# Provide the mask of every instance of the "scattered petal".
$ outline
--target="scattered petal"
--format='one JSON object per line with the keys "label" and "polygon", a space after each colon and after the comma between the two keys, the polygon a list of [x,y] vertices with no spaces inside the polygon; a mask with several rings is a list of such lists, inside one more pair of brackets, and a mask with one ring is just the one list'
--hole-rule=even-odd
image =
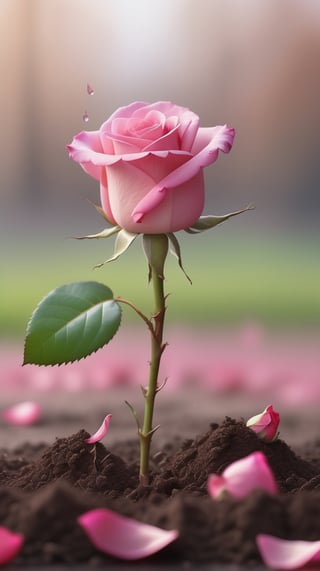
{"label": "scattered petal", "polygon": [[0,525],[0,565],[5,564],[14,559],[21,549],[24,542],[24,538],[22,534],[15,533],[4,527]]}
{"label": "scattered petal", "polygon": [[15,405],[3,411],[2,415],[5,421],[11,424],[25,426],[35,424],[39,419],[41,415],[41,408],[38,402],[32,401],[26,401]]}
{"label": "scattered petal", "polygon": [[110,555],[125,560],[134,560],[143,558],[151,555],[159,551],[177,539],[178,535],[178,530],[173,530],[167,531],[120,515],[107,509],[100,508],[85,513],[78,518],[78,522],[87,534],[91,542],[97,549]]}
{"label": "scattered petal", "polygon": [[274,410],[272,405],[269,405],[263,412],[250,418],[245,425],[253,430],[254,430],[259,437],[266,442],[271,442],[275,440],[278,436],[278,428],[280,420],[280,414]]}
{"label": "scattered petal", "polygon": [[113,414],[108,414],[104,419],[101,425],[97,431],[90,437],[84,440],[88,444],[93,444],[103,439],[104,437],[107,433],[112,415]]}
{"label": "scattered petal", "polygon": [[281,539],[270,535],[261,534],[257,536],[257,544],[264,563],[270,567],[276,569],[296,569],[301,567],[310,562],[320,561],[320,541],[302,541]]}
{"label": "scattered petal", "polygon": [[264,490],[270,494],[276,494],[278,490],[274,476],[269,466],[265,455],[261,452],[255,452],[232,463],[223,471],[222,475],[210,474],[208,481],[208,490],[210,495],[215,499],[219,498],[226,492],[237,498],[243,498],[250,494],[253,490],[260,489]]}

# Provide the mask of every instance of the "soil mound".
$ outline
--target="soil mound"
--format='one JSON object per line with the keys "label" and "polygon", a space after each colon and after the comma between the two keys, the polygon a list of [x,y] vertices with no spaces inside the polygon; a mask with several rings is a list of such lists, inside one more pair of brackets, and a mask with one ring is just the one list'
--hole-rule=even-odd
{"label": "soil mound", "polygon": [[[95,550],[76,521],[79,514],[96,507],[107,507],[125,515],[167,529],[179,529],[179,539],[164,551],[152,558],[154,562],[166,560],[244,564],[261,561],[254,541],[258,533],[266,533],[289,539],[319,540],[320,534],[320,499],[319,446],[308,443],[304,457],[302,446],[297,455],[282,439],[270,444],[262,443],[253,431],[247,428],[243,422],[227,418],[220,424],[211,424],[209,430],[194,439],[170,443],[153,455],[150,486],[140,487],[138,475],[136,442],[118,443],[109,451],[101,443],[92,446],[85,443],[88,433],[83,429],[67,438],[57,439],[52,446],[44,447],[27,445],[25,456],[22,449],[0,451],[0,524],[25,534],[26,542],[16,563],[33,564],[89,562],[102,564],[111,559]],[[272,497],[259,490],[240,502],[228,497],[214,502],[207,494],[207,479],[210,472],[220,473],[232,462],[258,450],[265,454],[278,482],[280,493]]]}

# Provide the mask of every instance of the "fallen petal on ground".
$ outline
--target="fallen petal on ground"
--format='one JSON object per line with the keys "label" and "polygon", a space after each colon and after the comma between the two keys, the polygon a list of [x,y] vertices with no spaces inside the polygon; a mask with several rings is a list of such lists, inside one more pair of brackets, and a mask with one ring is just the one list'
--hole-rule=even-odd
{"label": "fallen petal on ground", "polygon": [[14,558],[16,557],[22,547],[24,540],[24,536],[18,533],[15,533],[4,527],[0,525],[0,565],[6,564]]}
{"label": "fallen petal on ground", "polygon": [[309,541],[287,540],[282,539],[269,535],[261,534],[257,536],[257,544],[264,563],[271,568],[276,569],[283,570],[297,569],[302,567],[308,563],[316,562],[320,562],[320,541]]}
{"label": "fallen petal on ground", "polygon": [[38,402],[32,401],[26,401],[17,404],[11,407],[4,410],[2,414],[4,420],[9,423],[15,425],[25,426],[35,424],[39,419],[41,415],[41,407]]}
{"label": "fallen petal on ground", "polygon": [[110,555],[125,560],[134,560],[144,558],[156,553],[174,541],[178,536],[178,531],[174,530],[167,531],[120,515],[109,510],[101,508],[90,511],[85,513],[78,518],[78,522],[87,534],[91,542],[97,549]]}
{"label": "fallen petal on ground", "polygon": [[104,419],[101,425],[97,431],[90,437],[84,440],[88,444],[93,444],[103,439],[104,437],[107,433],[112,415],[113,414],[108,414]]}
{"label": "fallen petal on ground", "polygon": [[263,412],[259,414],[254,416],[247,421],[246,425],[254,431],[260,438],[266,442],[271,442],[277,438],[278,432],[278,428],[280,421],[280,417],[279,413],[274,410],[272,405],[269,405]]}
{"label": "fallen petal on ground", "polygon": [[254,490],[261,489],[271,494],[276,494],[278,490],[276,482],[273,474],[265,456],[262,452],[255,452],[247,456],[230,464],[221,475],[211,474],[208,479],[208,490],[210,495],[215,499],[219,498],[226,492],[237,498],[244,498]]}

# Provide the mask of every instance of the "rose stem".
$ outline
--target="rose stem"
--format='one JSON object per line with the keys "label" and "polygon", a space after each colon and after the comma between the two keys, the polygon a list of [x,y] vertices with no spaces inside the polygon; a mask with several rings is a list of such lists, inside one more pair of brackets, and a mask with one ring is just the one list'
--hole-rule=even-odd
{"label": "rose stem", "polygon": [[154,333],[151,337],[151,356],[148,386],[144,390],[144,394],[145,402],[143,426],[139,433],[140,439],[140,482],[144,485],[148,485],[149,473],[149,464],[151,440],[156,428],[152,427],[155,397],[159,389],[158,384],[158,376],[161,358],[163,352],[166,346],[163,342],[163,336],[164,320],[166,308],[163,284],[164,280],[163,276],[159,276],[155,269],[151,267],[151,279],[153,287],[154,299],[154,312],[152,317],[154,324]]}

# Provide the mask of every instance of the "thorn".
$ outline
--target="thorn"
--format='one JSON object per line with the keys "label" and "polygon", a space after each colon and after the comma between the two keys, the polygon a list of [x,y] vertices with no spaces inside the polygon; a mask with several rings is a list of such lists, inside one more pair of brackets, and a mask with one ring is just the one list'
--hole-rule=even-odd
{"label": "thorn", "polygon": [[168,378],[167,376],[162,383],[160,383],[162,384],[158,386],[156,390],[156,393],[160,392],[165,386],[167,384]]}
{"label": "thorn", "polygon": [[148,391],[147,388],[146,388],[141,385],[140,386],[144,399],[146,399]]}
{"label": "thorn", "polygon": [[141,428],[140,423],[137,412],[136,411],[132,405],[127,401],[125,399],[125,403],[129,408],[136,422],[137,427],[138,431],[138,435],[139,434],[141,433]]}

